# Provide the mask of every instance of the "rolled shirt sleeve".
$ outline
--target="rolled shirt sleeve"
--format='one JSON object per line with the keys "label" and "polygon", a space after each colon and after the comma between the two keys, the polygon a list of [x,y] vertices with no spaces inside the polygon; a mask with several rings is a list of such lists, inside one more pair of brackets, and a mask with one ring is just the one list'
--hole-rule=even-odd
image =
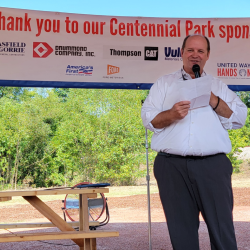
{"label": "rolled shirt sleeve", "polygon": [[233,112],[230,118],[226,118],[218,115],[218,116],[223,127],[228,130],[241,128],[245,123],[247,115],[247,108],[246,106],[235,93],[228,88],[226,84],[222,83],[222,90],[221,92],[223,96],[221,96],[222,100],[224,100],[232,111]]}
{"label": "rolled shirt sleeve", "polygon": [[[163,106],[169,86],[178,78],[174,79],[174,78],[171,74],[167,77],[163,76],[156,81],[151,88],[149,94],[144,103],[141,110],[141,116],[144,126],[148,129],[157,134],[158,134],[164,130],[164,128],[160,129],[154,128],[151,122],[158,114],[165,110]],[[247,115],[247,107],[233,91],[229,89],[227,85],[217,78],[213,78],[212,88],[212,92],[226,102],[229,107],[233,112],[229,119],[218,115],[220,122],[224,129],[229,130],[234,129],[238,129],[244,126]]]}
{"label": "rolled shirt sleeve", "polygon": [[181,70],[176,72],[159,78],[151,88],[150,92],[143,105],[141,111],[141,116],[143,121],[143,125],[148,129],[154,132],[151,142],[151,148],[156,151],[179,155],[194,155],[199,156],[212,155],[220,153],[229,153],[232,148],[227,130],[240,128],[244,125],[247,115],[247,108],[237,95],[226,86],[220,79],[213,77],[212,82],[212,92],[222,100],[225,101],[233,113],[228,119],[220,116],[214,111],[210,105],[202,107],[189,111],[187,115],[182,119],[161,129],[154,128],[151,121],[161,112],[171,109],[174,104],[178,102],[178,93],[179,88],[178,83],[181,78],[182,80]]}
{"label": "rolled shirt sleeve", "polygon": [[[155,133],[159,133],[165,128],[160,129],[154,128],[151,122],[157,115],[163,111],[163,107],[162,106],[165,96],[163,95],[164,91],[160,91],[160,86],[158,86],[163,84],[163,82],[161,78],[160,77],[153,85],[150,90],[149,94],[146,99],[142,107],[141,112],[141,116],[143,123],[144,127]],[[166,85],[163,87],[167,87]]]}

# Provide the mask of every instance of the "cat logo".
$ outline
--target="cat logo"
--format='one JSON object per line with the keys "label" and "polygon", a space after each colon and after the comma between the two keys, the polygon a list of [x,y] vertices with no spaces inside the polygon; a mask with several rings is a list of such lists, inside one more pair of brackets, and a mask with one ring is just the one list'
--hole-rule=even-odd
{"label": "cat logo", "polygon": [[158,47],[145,47],[145,53],[144,60],[149,60],[158,61]]}
{"label": "cat logo", "polygon": [[109,75],[119,73],[120,69],[119,67],[111,65],[107,65],[107,75]]}

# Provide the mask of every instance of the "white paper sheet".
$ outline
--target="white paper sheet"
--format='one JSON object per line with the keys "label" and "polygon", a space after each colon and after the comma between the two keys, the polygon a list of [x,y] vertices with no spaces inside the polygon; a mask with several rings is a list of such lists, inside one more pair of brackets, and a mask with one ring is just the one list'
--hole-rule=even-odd
{"label": "white paper sheet", "polygon": [[211,95],[212,77],[210,76],[206,76],[199,78],[195,79],[182,81],[182,80],[178,81],[178,89],[179,101],[189,101],[191,102],[190,107],[190,109],[193,109],[201,107],[208,106],[209,105],[210,95]]}

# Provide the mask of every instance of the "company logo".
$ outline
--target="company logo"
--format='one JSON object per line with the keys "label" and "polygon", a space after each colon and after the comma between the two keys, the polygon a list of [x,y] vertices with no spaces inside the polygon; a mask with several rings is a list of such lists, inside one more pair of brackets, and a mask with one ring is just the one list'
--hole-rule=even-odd
{"label": "company logo", "polygon": [[239,75],[243,78],[249,78],[250,76],[250,69],[248,68],[246,69],[240,69],[239,71]]}
{"label": "company logo", "polygon": [[66,69],[66,75],[71,75],[88,76],[92,76],[93,70],[93,66],[85,66],[81,65],[77,66],[73,65],[68,65]]}
{"label": "company logo", "polygon": [[141,46],[126,46],[104,45],[103,48],[103,58],[106,59],[111,60],[115,59],[122,60],[129,60],[127,61],[134,60],[143,60],[143,47]]}
{"label": "company logo", "polygon": [[107,75],[115,74],[120,72],[120,68],[116,66],[111,65],[107,65]]}
{"label": "company logo", "polygon": [[88,48],[87,47],[79,46],[55,46],[55,55],[58,56],[86,56],[93,57],[95,56],[94,52],[87,51]]}
{"label": "company logo", "polygon": [[181,49],[179,46],[177,49],[173,49],[170,47],[166,47],[164,48],[165,56],[165,60],[172,60],[177,61],[182,60],[181,55]]}
{"label": "company logo", "polygon": [[250,63],[239,63],[239,67],[242,69],[239,70],[239,74],[242,78],[243,77],[249,78],[250,76]]}
{"label": "company logo", "polygon": [[53,51],[53,50],[47,43],[43,42],[33,42],[33,57],[40,58],[45,58],[49,56]]}
{"label": "company logo", "polygon": [[232,77],[236,77],[237,75],[237,69],[235,68],[218,68],[217,71],[217,76],[225,76],[229,77],[228,76]]}
{"label": "company logo", "polygon": [[122,50],[110,49],[110,55],[113,56],[129,57],[136,57],[141,56],[141,51],[126,50]]}
{"label": "company logo", "polygon": [[145,51],[144,60],[150,60],[157,61],[158,59],[158,47],[145,47]]}
{"label": "company logo", "polygon": [[239,66],[242,68],[250,68],[250,63],[239,63]]}
{"label": "company logo", "polygon": [[229,78],[227,77],[233,78],[237,77],[237,63],[217,63],[217,76],[220,77],[225,78],[225,77]]}
{"label": "company logo", "polygon": [[228,63],[225,62],[221,63],[217,63],[217,76],[221,78],[232,79],[249,79],[250,77],[250,64],[248,63]]}
{"label": "company logo", "polygon": [[247,75],[247,71],[244,69],[240,69],[239,71],[239,75],[243,77],[245,77]]}
{"label": "company logo", "polygon": [[0,42],[0,55],[11,55],[20,56],[24,56],[26,44],[22,42]]}
{"label": "company logo", "polygon": [[[124,77],[117,73],[120,73],[120,67],[112,65],[109,65],[108,63],[107,68],[107,75],[106,75],[102,77],[106,80],[119,80],[124,78]],[[116,75],[117,74],[119,75]]]}

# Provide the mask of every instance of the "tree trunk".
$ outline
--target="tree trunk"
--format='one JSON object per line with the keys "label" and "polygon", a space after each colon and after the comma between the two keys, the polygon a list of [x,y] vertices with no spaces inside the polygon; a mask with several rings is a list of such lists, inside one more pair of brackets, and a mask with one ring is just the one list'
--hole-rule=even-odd
{"label": "tree trunk", "polygon": [[14,170],[15,180],[15,189],[16,191],[17,179],[18,172],[19,160],[19,152],[20,154],[19,148],[19,144],[20,142],[18,141],[16,149],[16,153],[15,166]]}
{"label": "tree trunk", "polygon": [[6,174],[5,183],[6,185],[9,180],[9,175],[10,169],[9,171],[10,167],[10,155],[8,155],[8,161]]}
{"label": "tree trunk", "polygon": [[66,171],[66,167],[64,163],[64,181],[65,181],[64,185],[66,188],[67,184],[67,177],[66,174],[67,176]]}

